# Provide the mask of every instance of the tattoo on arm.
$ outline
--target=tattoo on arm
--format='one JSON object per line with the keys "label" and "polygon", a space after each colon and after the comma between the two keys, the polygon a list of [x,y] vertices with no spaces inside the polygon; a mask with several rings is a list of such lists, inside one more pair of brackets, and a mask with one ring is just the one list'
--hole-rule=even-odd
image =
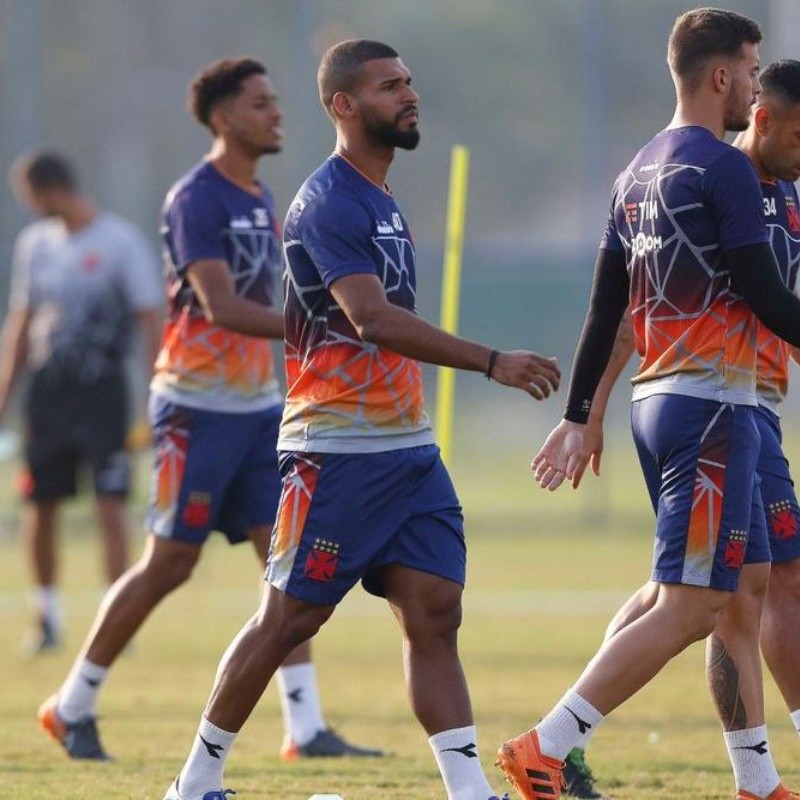
{"label": "tattoo on arm", "polygon": [[738,669],[733,659],[727,651],[721,639],[712,633],[707,661],[707,677],[710,690],[720,718],[725,731],[741,730],[747,728],[747,713],[740,693]]}

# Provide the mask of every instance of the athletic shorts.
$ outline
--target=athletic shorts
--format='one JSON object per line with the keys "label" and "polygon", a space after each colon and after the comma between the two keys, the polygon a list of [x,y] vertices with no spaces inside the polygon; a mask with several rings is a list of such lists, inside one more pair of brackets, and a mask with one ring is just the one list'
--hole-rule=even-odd
{"label": "athletic shorts", "polygon": [[770,562],[770,553],[766,524],[756,471],[760,443],[754,408],[673,394],[649,396],[632,404],[632,424],[634,439],[652,503],[657,517],[652,580],[661,583],[674,583],[736,591],[742,564]]}
{"label": "athletic shorts", "polygon": [[280,488],[276,446],[282,410],[279,406],[256,412],[238,413],[209,412],[175,404],[153,394],[150,401],[149,413],[153,432],[155,460],[146,528],[157,536],[202,545],[211,531],[220,531],[233,544],[247,540],[251,529],[257,526],[271,526],[274,522]]}
{"label": "athletic shorts", "polygon": [[34,502],[54,501],[77,494],[80,470],[89,468],[93,477],[94,490],[99,495],[126,497],[130,487],[130,463],[124,446],[128,425],[128,399],[126,382],[123,375],[110,376],[90,386],[81,386],[54,376],[49,371],[41,371],[32,376],[24,403],[24,455],[26,466],[21,488],[24,497]]}
{"label": "athletic shorts", "polygon": [[800,510],[790,474],[788,461],[782,450],[782,434],[779,417],[771,411],[759,405],[755,413],[757,425],[761,438],[761,446],[757,466],[761,491],[766,517],[773,562],[778,563],[789,561],[800,557]]}
{"label": "athletic shorts", "polygon": [[435,444],[405,449],[363,454],[330,454],[287,452],[280,453],[283,486],[276,525],[272,537],[266,580],[281,591],[306,602],[323,605],[337,604],[359,579],[368,592],[385,597],[381,568],[394,563],[464,585],[466,558],[462,511],[451,481]]}

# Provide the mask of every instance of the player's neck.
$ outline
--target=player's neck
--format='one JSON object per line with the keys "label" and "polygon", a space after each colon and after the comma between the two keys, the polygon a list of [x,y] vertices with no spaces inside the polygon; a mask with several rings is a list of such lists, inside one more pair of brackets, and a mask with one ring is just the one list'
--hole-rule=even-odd
{"label": "player's neck", "polygon": [[259,184],[256,176],[258,159],[228,146],[221,140],[216,140],[207,158],[217,170],[234,183],[251,192],[259,191]]}
{"label": "player's neck", "polygon": [[75,197],[60,211],[59,215],[68,231],[73,234],[84,228],[89,226],[95,219],[97,215],[97,211],[93,204],[88,199],[81,197]]}
{"label": "player's neck", "polygon": [[391,163],[393,159],[394,149],[385,147],[378,148],[366,146],[354,146],[344,138],[340,136],[337,140],[335,152],[349,163],[355,169],[371,182],[383,191],[388,191],[386,180]]}
{"label": "player's neck", "polygon": [[742,151],[747,154],[753,164],[760,181],[775,181],[775,176],[765,167],[758,150],[756,136],[752,121],[748,129],[739,133],[733,142],[733,145]]}
{"label": "player's neck", "polygon": [[705,97],[694,96],[690,98],[682,98],[678,100],[675,113],[668,127],[670,129],[691,126],[703,127],[710,131],[713,135],[720,139],[724,138],[725,133],[724,118],[721,110],[717,108],[715,104],[709,102]]}

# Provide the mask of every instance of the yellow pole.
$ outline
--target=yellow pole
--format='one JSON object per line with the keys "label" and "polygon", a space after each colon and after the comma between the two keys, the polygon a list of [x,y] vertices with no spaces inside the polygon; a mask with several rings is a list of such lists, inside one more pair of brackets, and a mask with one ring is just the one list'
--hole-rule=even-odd
{"label": "yellow pole", "polygon": [[[461,145],[456,145],[452,148],[446,228],[441,304],[440,326],[449,333],[457,334],[460,286],[468,184],[469,149]],[[452,451],[455,381],[455,370],[445,367],[438,368],[436,415],[437,437],[444,462],[449,463]]]}

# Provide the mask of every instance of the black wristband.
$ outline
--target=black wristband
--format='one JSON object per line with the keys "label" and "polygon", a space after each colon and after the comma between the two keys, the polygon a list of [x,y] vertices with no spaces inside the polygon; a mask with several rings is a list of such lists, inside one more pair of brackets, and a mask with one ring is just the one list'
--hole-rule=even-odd
{"label": "black wristband", "polygon": [[499,351],[493,349],[490,354],[487,368],[485,374],[487,380],[492,380],[492,373],[496,360],[499,355]]}

